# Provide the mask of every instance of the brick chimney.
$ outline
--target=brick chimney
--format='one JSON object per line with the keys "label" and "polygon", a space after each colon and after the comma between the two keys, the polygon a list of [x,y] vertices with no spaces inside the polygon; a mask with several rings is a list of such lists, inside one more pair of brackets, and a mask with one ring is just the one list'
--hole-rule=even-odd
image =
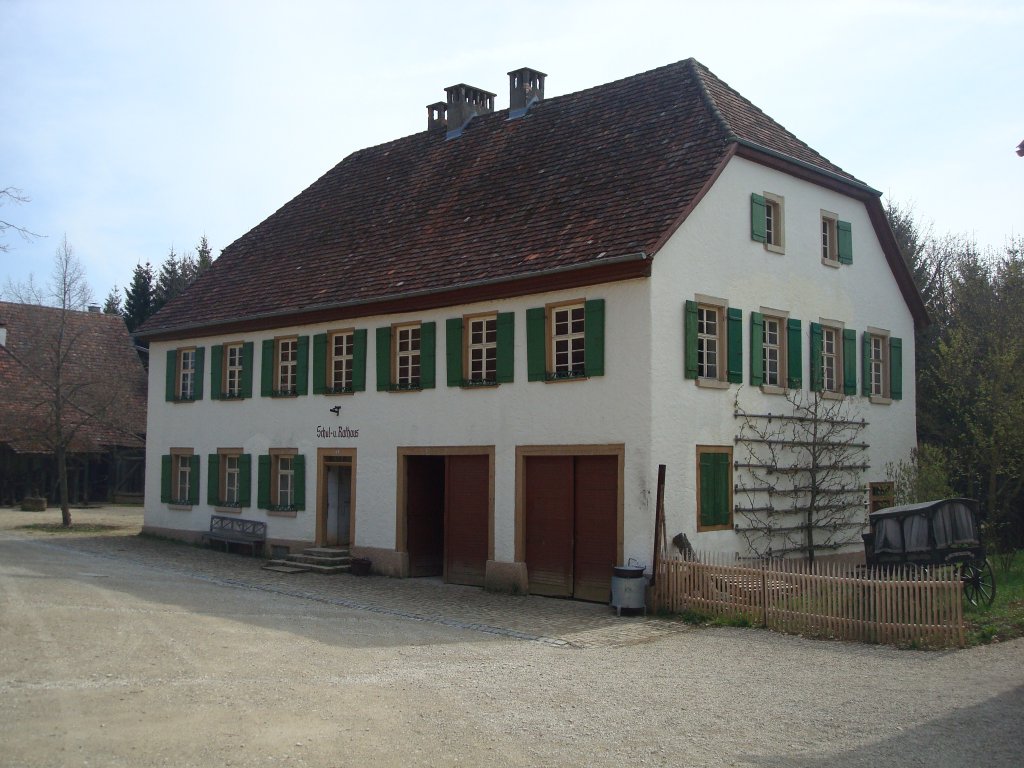
{"label": "brick chimney", "polygon": [[442,101],[427,105],[428,115],[428,131],[432,132],[441,130],[446,128],[447,124],[447,103]]}
{"label": "brick chimney", "polygon": [[524,67],[508,73],[510,84],[510,97],[509,120],[521,117],[534,105],[543,99],[546,74],[530,68]]}
{"label": "brick chimney", "polygon": [[454,138],[460,135],[473,117],[489,114],[494,112],[494,99],[496,94],[464,84],[456,84],[445,89],[447,96],[446,108],[447,138]]}

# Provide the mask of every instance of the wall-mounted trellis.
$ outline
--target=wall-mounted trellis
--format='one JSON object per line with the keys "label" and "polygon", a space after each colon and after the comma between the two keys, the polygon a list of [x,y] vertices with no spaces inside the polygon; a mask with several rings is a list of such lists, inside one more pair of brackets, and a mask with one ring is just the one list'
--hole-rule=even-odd
{"label": "wall-mounted trellis", "polygon": [[857,418],[849,399],[832,399],[815,392],[792,391],[786,394],[784,413],[750,413],[742,408],[737,397],[733,415],[740,424],[735,440],[734,528],[745,537],[752,554],[763,558],[800,554],[812,560],[817,552],[834,552],[859,541],[866,522],[866,486],[864,480],[869,445],[862,440],[867,421]]}

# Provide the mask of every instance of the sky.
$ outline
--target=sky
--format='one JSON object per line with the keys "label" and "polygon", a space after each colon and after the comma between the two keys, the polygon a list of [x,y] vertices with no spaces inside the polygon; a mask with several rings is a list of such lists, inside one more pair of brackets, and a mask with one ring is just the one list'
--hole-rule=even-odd
{"label": "sky", "polygon": [[26,241],[9,229],[0,236],[0,284],[48,281],[57,248],[66,236],[99,304],[116,285],[122,294],[137,264],[150,262],[157,271],[169,252],[192,252],[205,234],[215,256],[354,151],[426,130],[426,105],[444,99],[444,87],[462,82],[497,93],[496,109],[508,108],[508,71],[526,66],[545,72],[548,99],[694,57],[800,139],[941,233],[963,234],[994,250],[1024,234],[1024,160],[1013,151],[1024,138],[1024,4],[1020,0],[799,2],[541,0],[416,2],[221,0],[154,2],[98,0],[0,0],[0,188],[20,189],[29,202],[0,201],[0,218],[39,235]]}

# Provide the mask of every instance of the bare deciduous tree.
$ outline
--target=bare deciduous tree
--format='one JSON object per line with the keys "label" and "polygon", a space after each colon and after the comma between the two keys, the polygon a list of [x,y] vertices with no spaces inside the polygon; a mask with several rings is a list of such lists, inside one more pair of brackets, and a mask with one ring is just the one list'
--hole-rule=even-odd
{"label": "bare deciduous tree", "polygon": [[[7,187],[0,190],[0,207],[6,202],[23,203],[30,202],[30,199],[20,189],[13,187]],[[26,228],[19,226],[4,220],[0,219],[0,235],[5,234],[8,230],[12,230],[17,233],[26,241],[30,240],[34,237],[41,236],[30,231]],[[0,242],[0,252],[5,252],[9,251],[10,247],[7,243]]]}
{"label": "bare deciduous tree", "polygon": [[819,551],[834,551],[858,541],[865,523],[865,491],[863,475],[868,468],[866,461],[868,445],[861,441],[866,421],[856,418],[850,401],[826,399],[819,392],[789,391],[785,413],[751,413],[744,410],[736,399],[734,414],[741,424],[737,437],[736,490],[736,528],[746,539],[751,551],[764,558],[802,552],[811,561]]}

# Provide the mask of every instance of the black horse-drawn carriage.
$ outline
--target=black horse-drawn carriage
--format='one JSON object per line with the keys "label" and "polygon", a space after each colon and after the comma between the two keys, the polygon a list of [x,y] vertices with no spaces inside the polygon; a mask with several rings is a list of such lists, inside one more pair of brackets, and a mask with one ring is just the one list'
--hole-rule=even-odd
{"label": "black horse-drawn carriage", "polygon": [[881,509],[869,515],[870,533],[863,534],[867,566],[888,567],[909,566],[914,567],[947,566],[957,567],[964,585],[964,599],[975,605],[991,605],[995,595],[995,579],[981,539],[978,503],[972,499],[952,498]]}

